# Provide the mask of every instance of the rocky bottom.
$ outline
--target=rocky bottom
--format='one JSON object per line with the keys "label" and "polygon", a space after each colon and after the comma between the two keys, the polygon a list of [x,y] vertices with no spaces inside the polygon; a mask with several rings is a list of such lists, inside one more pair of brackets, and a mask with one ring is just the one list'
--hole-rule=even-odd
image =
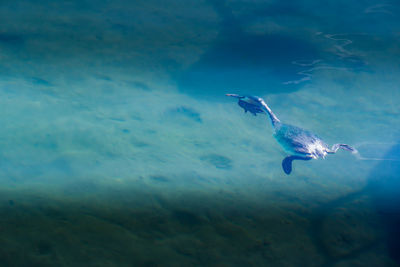
{"label": "rocky bottom", "polygon": [[74,195],[69,192],[49,193],[13,191],[2,191],[0,201],[0,266],[7,266],[279,266],[395,266],[396,264],[388,255],[385,234],[380,218],[376,214],[370,197],[361,191],[319,205],[315,208],[284,197],[278,193],[270,199],[278,200],[262,203],[239,198],[232,192],[183,192],[169,193],[122,190],[92,195]]}

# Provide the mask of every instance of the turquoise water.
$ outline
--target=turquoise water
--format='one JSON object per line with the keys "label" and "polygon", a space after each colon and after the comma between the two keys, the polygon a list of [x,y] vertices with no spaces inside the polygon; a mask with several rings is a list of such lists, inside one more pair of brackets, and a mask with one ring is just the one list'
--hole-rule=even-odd
{"label": "turquoise water", "polygon": [[[26,1],[0,1],[0,174],[0,266],[395,266],[399,264],[400,181],[400,94],[399,5],[396,1],[320,2],[300,0],[287,3],[276,1],[183,1],[179,0],[159,1]],[[286,155],[272,136],[272,128],[266,116],[246,114],[227,93],[249,94],[262,96],[281,121],[299,126],[318,134],[327,144],[345,143],[353,146],[361,153],[357,156],[342,150],[324,160],[295,161],[289,177],[282,171],[281,162]]]}

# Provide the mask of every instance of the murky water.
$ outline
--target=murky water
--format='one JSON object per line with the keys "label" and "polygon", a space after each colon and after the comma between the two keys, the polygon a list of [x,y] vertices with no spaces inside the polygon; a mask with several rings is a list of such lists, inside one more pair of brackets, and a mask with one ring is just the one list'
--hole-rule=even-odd
{"label": "murky water", "polygon": [[[286,3],[279,1],[154,1],[88,1],[0,1],[0,112],[0,213],[0,266],[342,266],[398,266],[400,207],[399,191],[400,151],[400,95],[399,4],[393,0],[383,3],[377,1],[320,3],[305,0]],[[357,156],[343,150],[322,160],[294,161],[292,173],[288,176],[282,171],[281,162],[286,155],[272,136],[272,128],[266,115],[245,113],[227,93],[248,94],[262,96],[281,121],[299,126],[318,134],[327,144],[345,143],[353,146],[361,153]]]}

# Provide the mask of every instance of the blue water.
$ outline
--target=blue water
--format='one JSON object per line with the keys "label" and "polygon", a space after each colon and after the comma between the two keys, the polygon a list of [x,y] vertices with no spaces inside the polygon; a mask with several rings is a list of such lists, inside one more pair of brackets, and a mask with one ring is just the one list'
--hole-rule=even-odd
{"label": "blue water", "polygon": [[[233,1],[229,0],[185,1],[178,0],[158,1],[25,1],[0,1],[0,201],[0,266],[360,266],[399,266],[400,182],[400,97],[399,2],[362,1],[351,3],[347,1]],[[324,160],[294,161],[292,173],[288,176],[282,170],[281,163],[286,154],[272,136],[273,130],[266,115],[245,113],[227,93],[258,95],[264,99],[282,122],[299,126],[315,133],[330,145],[341,143],[352,145],[360,152],[357,156],[341,149]]]}

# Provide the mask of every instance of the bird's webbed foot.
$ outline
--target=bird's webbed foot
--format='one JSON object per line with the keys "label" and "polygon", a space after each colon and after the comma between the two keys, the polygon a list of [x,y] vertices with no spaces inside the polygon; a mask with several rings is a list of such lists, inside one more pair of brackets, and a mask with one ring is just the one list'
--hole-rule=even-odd
{"label": "bird's webbed foot", "polygon": [[306,161],[312,159],[311,157],[304,157],[291,155],[284,158],[282,162],[282,167],[285,173],[288,175],[291,173],[292,169],[292,161],[295,160],[302,160]]}
{"label": "bird's webbed foot", "polygon": [[353,153],[357,153],[357,150],[349,145],[345,144],[334,144],[332,147],[330,152],[327,153],[336,153],[339,148],[342,149],[349,151]]}

